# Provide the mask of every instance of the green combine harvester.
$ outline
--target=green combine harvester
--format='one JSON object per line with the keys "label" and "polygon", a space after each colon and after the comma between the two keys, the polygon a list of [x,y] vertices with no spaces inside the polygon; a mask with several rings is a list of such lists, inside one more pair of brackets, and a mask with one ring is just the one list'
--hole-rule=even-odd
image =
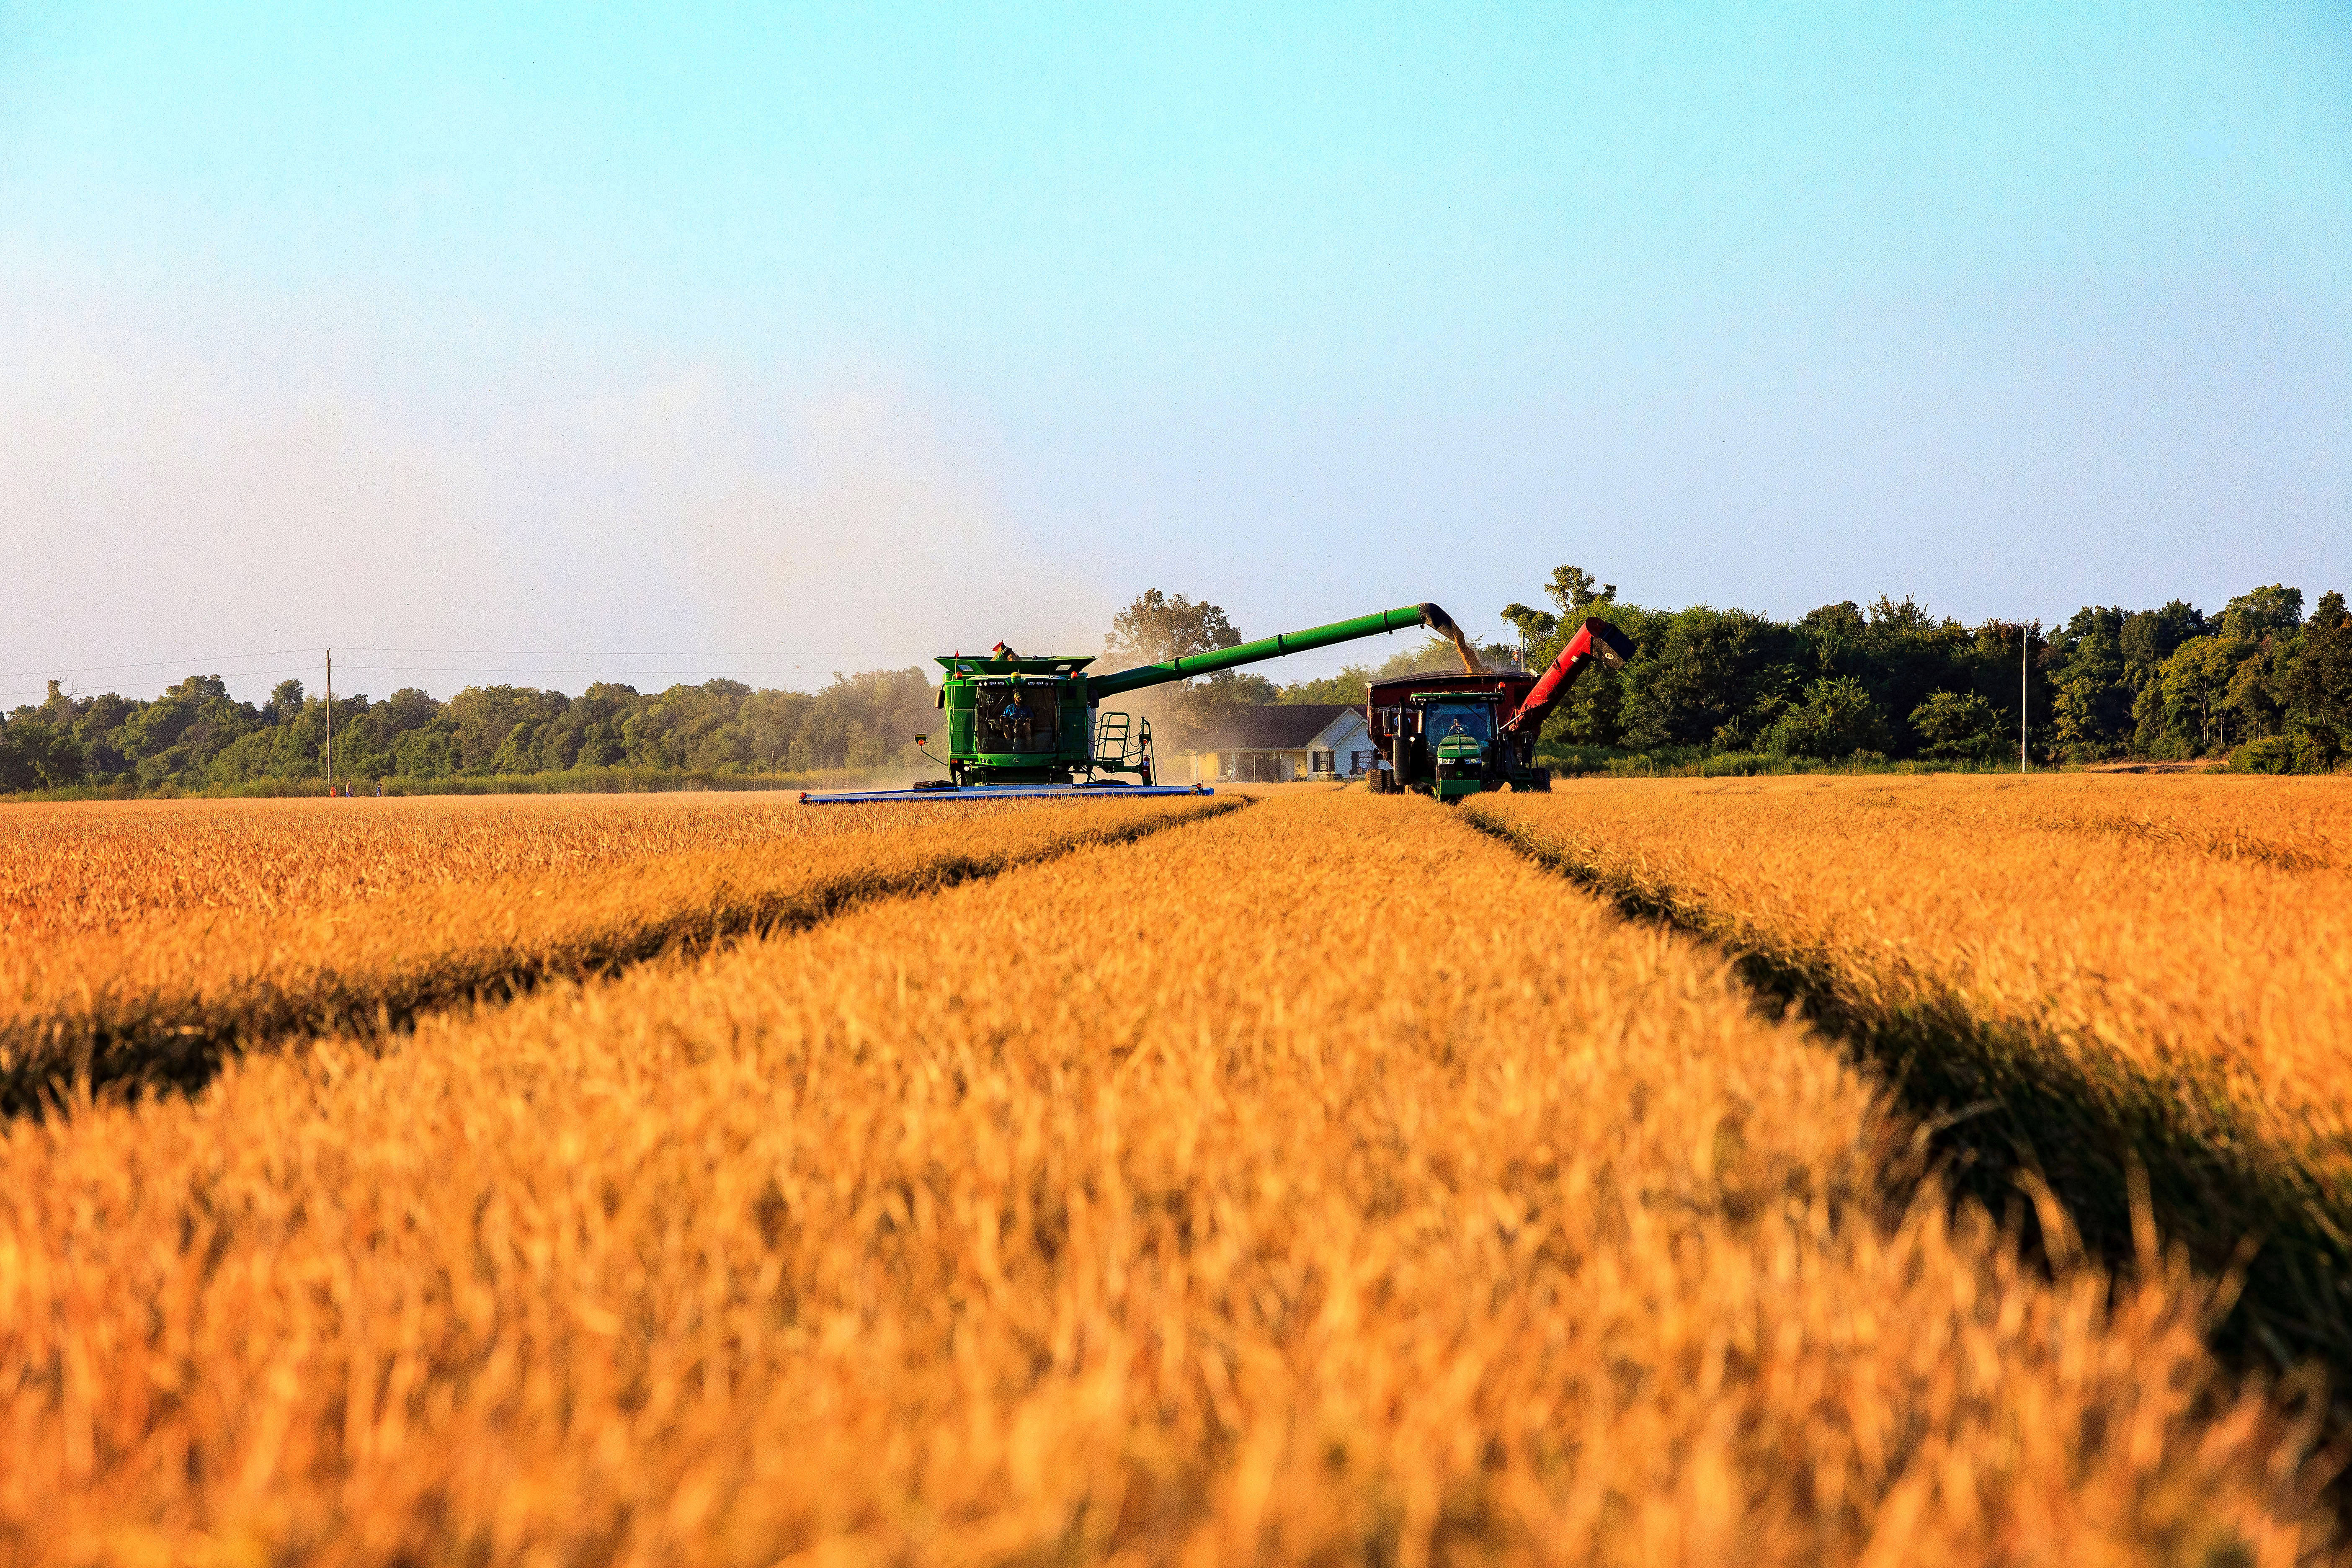
{"label": "green combine harvester", "polygon": [[1088,675],[1087,657],[1024,657],[1001,642],[987,656],[939,656],[945,673],[940,702],[944,717],[946,779],[897,790],[802,794],[802,802],[814,805],[1073,795],[1131,797],[1212,793],[1203,785],[1156,785],[1149,721],[1101,710],[1104,699],[1288,655],[1420,626],[1453,642],[1469,672],[1480,668],[1465,636],[1442,607],[1425,603],[1104,675]]}

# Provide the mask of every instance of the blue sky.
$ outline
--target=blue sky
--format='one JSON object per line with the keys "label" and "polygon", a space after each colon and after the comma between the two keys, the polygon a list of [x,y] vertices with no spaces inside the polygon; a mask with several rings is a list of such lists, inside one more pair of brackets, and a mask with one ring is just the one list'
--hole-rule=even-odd
{"label": "blue sky", "polygon": [[332,642],[359,689],[729,673],[782,681],[994,641],[1092,647],[1113,605],[1149,585],[1214,598],[1253,636],[1428,597],[1477,626],[1574,560],[1646,604],[1733,603],[1777,614],[1906,592],[1966,620],[2186,596],[2209,606],[2260,581],[2352,588],[2352,15],[2340,5],[1908,7],[771,7],[581,15],[576,8],[0,7],[0,531],[29,598],[0,627],[1,700],[52,669],[93,690],[175,674],[94,667],[194,657],[262,678]]}

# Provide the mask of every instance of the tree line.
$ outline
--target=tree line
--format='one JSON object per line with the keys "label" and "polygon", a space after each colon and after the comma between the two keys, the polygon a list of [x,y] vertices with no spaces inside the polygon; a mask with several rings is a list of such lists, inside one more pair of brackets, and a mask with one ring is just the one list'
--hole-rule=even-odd
{"label": "tree line", "polygon": [[1588,615],[1602,615],[1632,637],[1637,652],[1623,670],[1583,677],[1544,735],[1569,744],[1629,749],[1986,763],[2017,755],[2022,700],[2028,752],[2046,763],[2230,757],[2235,765],[2267,772],[2327,772],[2352,749],[2352,622],[2341,592],[2326,592],[2306,619],[2303,590],[2280,584],[2254,587],[2211,616],[2179,599],[2153,609],[2085,605],[2053,630],[1994,620],[1971,626],[1930,613],[1911,598],[1827,604],[1792,621],[1706,606],[1658,611],[1619,602],[1614,588],[1572,564],[1560,566],[1545,587],[1549,609],[1513,604],[1502,612],[1540,668]]}
{"label": "tree line", "polygon": [[[2279,584],[2250,589],[2210,616],[2179,599],[2153,610],[2086,605],[2053,631],[2000,620],[1968,626],[1906,599],[1825,605],[1790,622],[1737,609],[1637,607],[1577,565],[1560,565],[1542,590],[1549,609],[1513,603],[1500,612],[1517,642],[1486,644],[1486,658],[1544,667],[1588,615],[1602,615],[1631,637],[1636,653],[1622,670],[1587,672],[1544,729],[1550,743],[1629,752],[1991,763],[2017,753],[2021,694],[2027,704],[2026,745],[2042,762],[2230,757],[2235,765],[2270,772],[2326,772],[2352,752],[2352,621],[2341,592],[2326,592],[2306,618],[2302,590]],[[725,679],[650,693],[600,681],[579,695],[505,685],[467,688],[444,702],[415,688],[336,699],[331,718],[338,779],[480,777],[615,767],[726,775],[916,763],[911,737],[936,727],[936,687],[919,668],[839,676],[816,693],[759,689]],[[236,701],[218,675],[190,676],[151,701],[68,694],[53,680],[44,702],[17,708],[0,723],[0,790],[92,784],[192,789],[323,776],[328,709],[298,680],[281,681],[264,704]],[[1372,679],[1454,666],[1451,646],[1431,642],[1331,677],[1282,685],[1246,668],[1138,694],[1129,704],[1153,718],[1169,750],[1186,748],[1237,707],[1276,702],[1361,702]],[[1221,606],[1151,589],[1116,616],[1098,668],[1116,668],[1237,645],[1244,638]]]}
{"label": "tree line", "polygon": [[[411,687],[381,700],[337,696],[331,712],[334,775],[339,782],[530,774],[580,768],[624,768],[710,773],[801,773],[823,769],[877,767],[911,760],[910,737],[930,727],[934,689],[919,668],[839,676],[816,693],[757,689],[726,679],[643,694],[628,685],[595,682],[578,696],[509,685],[468,687],[445,701]],[[131,783],[142,789],[231,787],[257,783],[324,778],[329,707],[295,679],[278,683],[267,703],[238,702],[217,674],[184,679],[152,701],[67,694],[52,680],[45,702],[16,709],[0,728],[0,790]]]}
{"label": "tree line", "polygon": [[[2303,590],[2277,584],[2251,589],[2211,616],[2179,599],[2150,610],[2084,605],[2056,629],[1995,620],[1970,626],[1906,599],[1830,603],[1791,621],[1703,605],[1666,611],[1632,605],[1580,566],[1562,564],[1543,588],[1547,609],[1513,602],[1500,612],[1516,642],[1485,646],[1487,659],[1544,668],[1588,616],[1603,616],[1631,638],[1636,652],[1622,670],[1588,670],[1548,722],[1542,739],[1556,745],[1690,757],[1739,753],[1830,760],[1861,758],[1985,764],[2015,758],[2021,742],[2042,763],[2230,757],[2236,766],[2268,772],[2327,772],[2352,752],[2352,622],[2342,593],[2326,592],[2306,619]],[[1203,681],[1190,699],[1209,710],[1244,700],[1360,703],[1377,679],[1457,668],[1451,645],[1433,639],[1374,666],[1350,665],[1337,676],[1280,687],[1238,673],[1223,697]],[[1146,597],[1130,608],[1183,653],[1239,641],[1218,607],[1175,599],[1155,607]]]}

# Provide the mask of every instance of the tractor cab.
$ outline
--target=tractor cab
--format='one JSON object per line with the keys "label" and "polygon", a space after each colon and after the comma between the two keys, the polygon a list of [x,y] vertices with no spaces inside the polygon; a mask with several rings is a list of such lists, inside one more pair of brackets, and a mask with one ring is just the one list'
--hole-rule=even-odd
{"label": "tractor cab", "polygon": [[1453,691],[1420,691],[1403,701],[1428,756],[1436,799],[1453,799],[1485,790],[1495,731],[1503,724],[1503,698]]}
{"label": "tractor cab", "polygon": [[1443,743],[1482,748],[1492,740],[1499,720],[1496,700],[1466,700],[1448,694],[1422,694],[1406,700],[1421,734],[1433,744]]}
{"label": "tractor cab", "polygon": [[1497,699],[1468,700],[1451,694],[1422,694],[1406,701],[1433,764],[1436,793],[1442,800],[1476,792],[1486,786],[1489,746],[1502,718]]}

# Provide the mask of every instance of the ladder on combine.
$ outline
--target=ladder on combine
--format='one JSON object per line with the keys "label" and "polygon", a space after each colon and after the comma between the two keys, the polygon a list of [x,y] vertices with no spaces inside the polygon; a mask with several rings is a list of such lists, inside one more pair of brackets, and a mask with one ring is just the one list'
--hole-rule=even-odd
{"label": "ladder on combine", "polygon": [[1135,721],[1131,727],[1129,715],[1124,712],[1104,712],[1098,716],[1092,754],[1095,764],[1106,770],[1140,773],[1146,784],[1150,782],[1151,730],[1148,717]]}

